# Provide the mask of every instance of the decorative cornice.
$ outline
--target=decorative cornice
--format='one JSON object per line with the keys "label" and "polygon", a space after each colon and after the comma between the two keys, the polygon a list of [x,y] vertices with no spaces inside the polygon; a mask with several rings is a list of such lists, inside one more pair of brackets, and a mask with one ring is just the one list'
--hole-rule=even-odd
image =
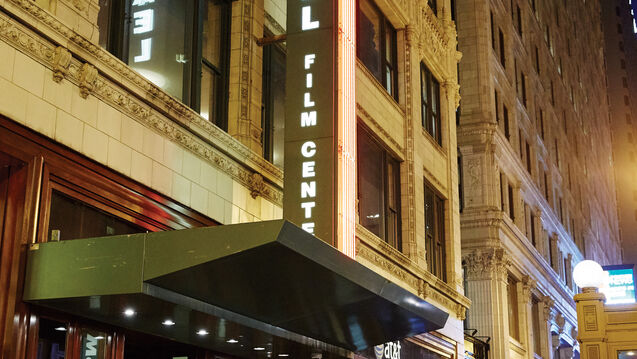
{"label": "decorative cornice", "polygon": [[[254,189],[253,172],[213,146],[210,142],[204,141],[178,122],[182,117],[167,118],[152,109],[149,105],[105,77],[100,75],[94,66],[72,58],[64,76],[69,81],[79,86],[83,97],[91,94],[110,104],[143,124],[182,146],[231,176],[240,183],[249,188]],[[56,50],[56,46],[29,31],[22,25],[0,13],[0,38],[4,40],[50,69],[56,72],[56,51],[63,54],[65,50]],[[258,190],[260,195],[278,205],[282,205],[282,190],[264,181]],[[217,128],[173,99],[174,106],[172,113],[181,113],[186,117],[192,115],[200,120],[208,129]],[[219,135],[221,144],[232,144],[237,148],[243,148],[238,142],[225,133],[219,134],[217,129],[207,133],[212,136]],[[146,85],[156,89],[158,95],[170,97],[146,81],[139,78],[138,84]],[[26,7],[48,19],[38,6],[33,6],[27,2]],[[22,0],[10,0],[21,4]],[[122,67],[126,66],[120,63]]]}
{"label": "decorative cornice", "polygon": [[[79,58],[90,58],[90,62],[98,68],[105,67],[116,73],[126,81],[135,84],[143,93],[139,98],[152,100],[153,105],[160,105],[164,111],[170,115],[172,120],[185,128],[200,132],[202,138],[206,138],[206,142],[220,149],[228,149],[228,155],[236,160],[242,161],[246,159],[246,165],[253,167],[278,186],[283,184],[283,171],[267,161],[259,154],[253,151],[179,101],[170,96],[160,88],[140,75],[114,56],[104,49],[94,44],[65,25],[54,16],[42,9],[31,0],[5,0],[12,3],[32,18],[27,21],[34,27],[40,26],[47,27],[69,42],[68,47],[72,53],[78,53]],[[43,23],[38,25],[37,21]],[[24,33],[24,29],[19,31]]]}
{"label": "decorative cornice", "polygon": [[268,28],[274,32],[274,35],[279,35],[284,34],[287,32],[286,31],[268,12],[264,12],[265,16],[265,22]]}

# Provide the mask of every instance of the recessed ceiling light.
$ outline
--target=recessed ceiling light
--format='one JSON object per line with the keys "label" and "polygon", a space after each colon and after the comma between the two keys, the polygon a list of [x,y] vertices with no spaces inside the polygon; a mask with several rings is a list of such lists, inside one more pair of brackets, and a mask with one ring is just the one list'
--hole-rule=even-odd
{"label": "recessed ceiling light", "polygon": [[63,326],[55,328],[56,331],[65,331],[67,330],[66,327],[61,327]]}
{"label": "recessed ceiling light", "polygon": [[161,323],[165,326],[171,326],[175,325],[175,322],[169,319],[167,319]]}
{"label": "recessed ceiling light", "polygon": [[96,336],[95,339],[100,340],[104,339],[104,337],[102,336]]}
{"label": "recessed ceiling light", "polygon": [[266,349],[263,347],[254,347],[253,349],[256,351],[262,351]]}
{"label": "recessed ceiling light", "polygon": [[199,329],[201,330],[198,330],[196,334],[201,335],[199,336],[204,336],[209,334],[209,332],[204,329]]}
{"label": "recessed ceiling light", "polygon": [[289,357],[289,354],[285,353],[280,353],[282,354],[278,354],[278,357]]}
{"label": "recessed ceiling light", "polygon": [[136,314],[135,310],[134,310],[131,308],[127,308],[126,310],[125,308],[124,314],[125,316],[130,317],[134,316]]}
{"label": "recessed ceiling light", "polygon": [[230,344],[238,343],[238,340],[232,338],[228,340],[227,339],[227,343],[232,343]]}

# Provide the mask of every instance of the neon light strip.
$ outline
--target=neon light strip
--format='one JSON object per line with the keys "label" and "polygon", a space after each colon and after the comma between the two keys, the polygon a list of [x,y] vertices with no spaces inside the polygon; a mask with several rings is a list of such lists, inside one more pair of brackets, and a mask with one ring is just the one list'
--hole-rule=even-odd
{"label": "neon light strip", "polygon": [[339,50],[338,67],[338,106],[339,156],[339,179],[338,183],[339,211],[338,245],[340,250],[351,258],[355,258],[356,253],[355,249],[356,237],[355,229],[356,213],[356,149],[355,76],[356,54],[356,0],[338,0],[338,46]]}

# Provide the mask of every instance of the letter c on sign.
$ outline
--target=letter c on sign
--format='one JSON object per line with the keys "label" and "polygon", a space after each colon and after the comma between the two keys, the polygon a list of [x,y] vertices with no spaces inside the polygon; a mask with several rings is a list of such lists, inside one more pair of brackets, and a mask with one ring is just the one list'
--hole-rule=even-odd
{"label": "letter c on sign", "polygon": [[316,153],[316,144],[312,141],[308,141],[303,144],[301,148],[301,153],[305,158],[309,158],[313,157]]}

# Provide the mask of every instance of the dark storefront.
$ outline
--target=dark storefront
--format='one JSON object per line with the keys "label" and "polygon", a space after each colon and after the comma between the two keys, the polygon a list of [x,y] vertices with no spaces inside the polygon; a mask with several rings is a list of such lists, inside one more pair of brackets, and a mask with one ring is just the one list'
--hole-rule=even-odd
{"label": "dark storefront", "polygon": [[[448,315],[392,283],[299,228],[284,221],[263,222],[244,225],[218,226],[206,217],[113,172],[6,119],[0,117],[0,292],[9,294],[0,296],[1,344],[3,358],[113,358],[210,358],[253,357],[336,358],[347,357],[376,358],[373,346],[444,327]],[[392,350],[391,358],[434,358],[435,353],[406,340]]]}

